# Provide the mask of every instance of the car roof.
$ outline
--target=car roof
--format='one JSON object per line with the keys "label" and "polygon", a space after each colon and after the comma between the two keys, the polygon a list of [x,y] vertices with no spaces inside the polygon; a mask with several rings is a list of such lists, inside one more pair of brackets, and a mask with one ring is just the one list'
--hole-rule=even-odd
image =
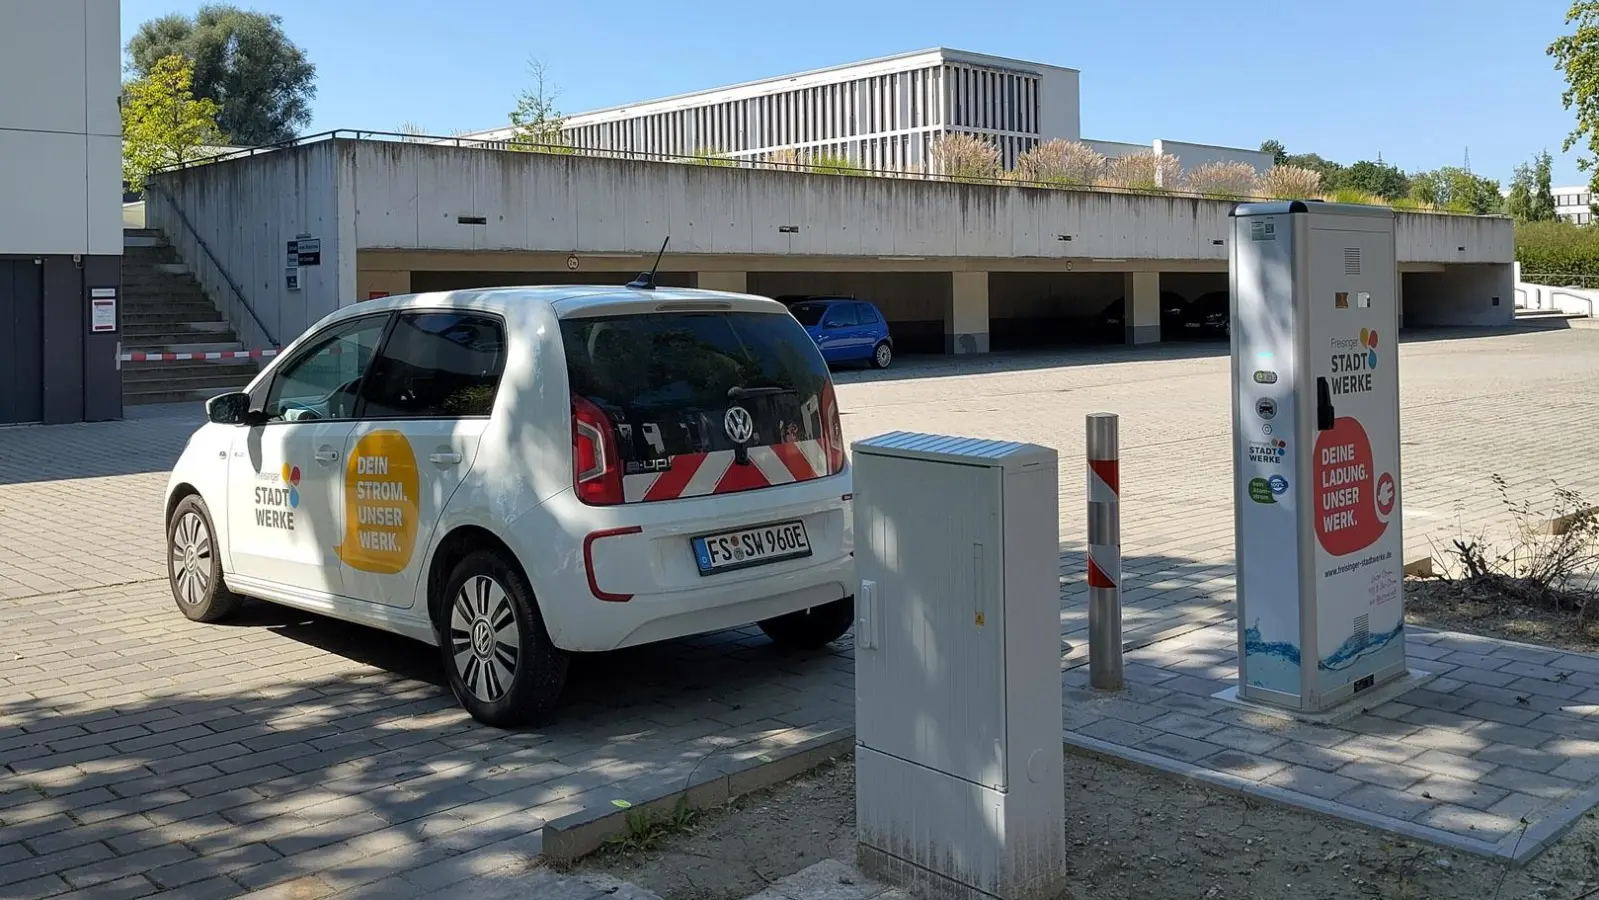
{"label": "car roof", "polygon": [[362,314],[396,309],[449,307],[515,314],[531,304],[548,304],[559,319],[663,311],[735,310],[772,313],[787,312],[784,306],[769,298],[749,294],[681,288],[640,289],[613,285],[532,285],[454,290],[400,295],[363,301],[339,311],[348,315]]}

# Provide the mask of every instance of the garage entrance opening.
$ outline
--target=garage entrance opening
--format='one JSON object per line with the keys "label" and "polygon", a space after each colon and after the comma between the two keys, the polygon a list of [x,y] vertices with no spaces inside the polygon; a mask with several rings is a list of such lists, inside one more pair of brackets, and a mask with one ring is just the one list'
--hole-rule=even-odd
{"label": "garage entrance opening", "polygon": [[0,424],[37,422],[43,420],[43,268],[31,259],[0,260]]}

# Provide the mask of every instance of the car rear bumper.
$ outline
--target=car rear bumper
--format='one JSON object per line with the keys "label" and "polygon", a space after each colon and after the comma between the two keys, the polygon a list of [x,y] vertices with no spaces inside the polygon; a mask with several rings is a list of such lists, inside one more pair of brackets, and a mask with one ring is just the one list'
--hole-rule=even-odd
{"label": "car rear bumper", "polygon": [[[522,559],[540,561],[527,567],[553,642],[562,649],[585,652],[602,651],[740,626],[851,596],[855,582],[849,472],[839,475],[774,488],[678,500],[589,508],[568,491],[550,499],[542,510],[557,523],[555,548],[518,548]],[[689,542],[693,536],[789,521],[804,522],[812,555],[702,577]]]}

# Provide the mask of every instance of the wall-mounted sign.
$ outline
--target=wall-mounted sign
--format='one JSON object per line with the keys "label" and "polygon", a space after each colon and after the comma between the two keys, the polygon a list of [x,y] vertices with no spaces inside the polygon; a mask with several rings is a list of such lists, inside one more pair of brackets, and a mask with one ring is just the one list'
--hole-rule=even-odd
{"label": "wall-mounted sign", "polygon": [[373,291],[369,291],[366,299],[370,300],[374,299],[378,299],[390,296],[390,291],[374,290]]}
{"label": "wall-mounted sign", "polygon": [[118,290],[114,288],[92,288],[90,299],[90,330],[94,333],[117,332],[117,298]]}
{"label": "wall-mounted sign", "polygon": [[570,270],[577,270],[579,267],[579,258],[575,255],[569,255],[566,260],[566,267]]}
{"label": "wall-mounted sign", "polygon": [[301,236],[286,242],[286,266],[311,266],[320,265],[320,239],[307,236]]}
{"label": "wall-mounted sign", "polygon": [[301,290],[300,273],[298,266],[286,266],[285,273],[285,288],[289,291],[297,291]]}

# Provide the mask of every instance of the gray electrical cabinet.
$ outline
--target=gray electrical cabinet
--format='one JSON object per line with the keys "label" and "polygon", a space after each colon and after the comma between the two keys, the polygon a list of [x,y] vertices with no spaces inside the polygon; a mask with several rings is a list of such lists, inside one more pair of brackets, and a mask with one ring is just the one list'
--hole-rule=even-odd
{"label": "gray electrical cabinet", "polygon": [[935,896],[1023,898],[1056,896],[1065,875],[1061,687],[1057,453],[1048,447],[1010,442],[897,432],[854,443],[854,518],[858,575],[856,639],[857,725],[857,792],[860,863],[867,874]]}

